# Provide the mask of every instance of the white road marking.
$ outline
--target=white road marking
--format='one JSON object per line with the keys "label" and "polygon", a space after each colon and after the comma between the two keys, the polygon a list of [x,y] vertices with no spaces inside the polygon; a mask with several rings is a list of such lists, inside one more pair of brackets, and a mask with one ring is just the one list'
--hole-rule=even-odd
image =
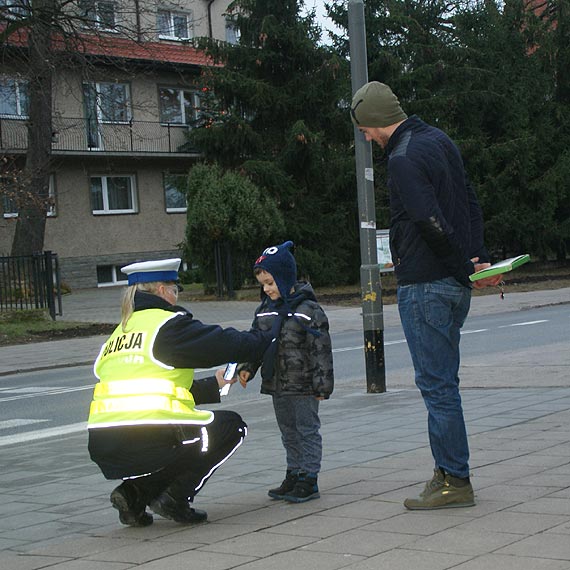
{"label": "white road marking", "polygon": [[519,326],[524,326],[548,322],[548,320],[538,320],[536,321],[532,321],[519,323],[515,323],[507,325],[502,325],[497,328],[505,328]]}
{"label": "white road marking", "polygon": [[38,396],[48,396],[87,390],[93,390],[94,385],[87,385],[89,386],[58,388],[54,387],[46,391],[32,387],[25,389],[26,393],[10,397],[0,397],[0,404],[6,402],[37,397]]}
{"label": "white road marking", "polygon": [[20,393],[21,394],[34,393],[49,392],[55,390],[62,390],[62,387],[28,386],[26,387],[14,387],[0,388],[0,392],[12,393],[16,394]]}
{"label": "white road marking", "polygon": [[0,429],[6,429],[39,423],[47,422],[51,420],[43,419],[12,419],[10,420],[6,420],[0,421]]}
{"label": "white road marking", "polygon": [[72,424],[64,426],[28,432],[11,436],[0,437],[0,447],[8,445],[17,444],[36,441],[42,439],[81,432],[87,430],[87,422],[81,422],[83,423]]}

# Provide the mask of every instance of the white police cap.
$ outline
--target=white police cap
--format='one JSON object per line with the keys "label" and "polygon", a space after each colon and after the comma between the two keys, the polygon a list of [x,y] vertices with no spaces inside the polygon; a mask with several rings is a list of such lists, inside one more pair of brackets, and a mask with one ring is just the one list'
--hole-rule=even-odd
{"label": "white police cap", "polygon": [[181,258],[173,258],[173,259],[139,262],[131,264],[120,269],[128,276],[128,286],[139,283],[163,281],[164,282],[176,282],[178,279],[178,270],[181,262]]}

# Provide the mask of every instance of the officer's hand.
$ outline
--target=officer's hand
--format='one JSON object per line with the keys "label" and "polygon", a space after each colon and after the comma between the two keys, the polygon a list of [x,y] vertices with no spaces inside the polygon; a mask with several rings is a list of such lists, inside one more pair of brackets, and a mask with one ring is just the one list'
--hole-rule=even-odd
{"label": "officer's hand", "polygon": [[224,376],[225,368],[220,368],[222,369],[218,369],[215,373],[215,376],[218,383],[219,388],[221,388],[226,385],[235,383],[238,379],[236,375],[230,380],[226,381],[225,379],[224,381]]}
{"label": "officer's hand", "polygon": [[250,377],[250,372],[246,370],[243,370],[239,372],[239,381],[242,387],[245,388]]}

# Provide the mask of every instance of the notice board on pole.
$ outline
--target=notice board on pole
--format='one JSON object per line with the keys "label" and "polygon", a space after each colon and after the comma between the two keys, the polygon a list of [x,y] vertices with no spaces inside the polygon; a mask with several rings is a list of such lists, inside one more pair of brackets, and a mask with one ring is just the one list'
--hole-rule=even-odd
{"label": "notice board on pole", "polygon": [[391,255],[389,244],[389,230],[386,229],[376,230],[377,254],[379,267],[381,272],[387,272],[394,271],[394,266]]}

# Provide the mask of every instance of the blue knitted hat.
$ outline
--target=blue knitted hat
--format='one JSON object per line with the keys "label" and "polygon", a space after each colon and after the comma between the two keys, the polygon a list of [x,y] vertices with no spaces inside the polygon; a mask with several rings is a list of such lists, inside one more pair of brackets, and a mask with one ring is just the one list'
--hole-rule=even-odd
{"label": "blue knitted hat", "polygon": [[293,255],[290,250],[294,245],[292,241],[286,241],[283,244],[266,248],[258,259],[254,262],[254,268],[260,268],[271,274],[283,299],[287,299],[297,279],[297,266]]}

